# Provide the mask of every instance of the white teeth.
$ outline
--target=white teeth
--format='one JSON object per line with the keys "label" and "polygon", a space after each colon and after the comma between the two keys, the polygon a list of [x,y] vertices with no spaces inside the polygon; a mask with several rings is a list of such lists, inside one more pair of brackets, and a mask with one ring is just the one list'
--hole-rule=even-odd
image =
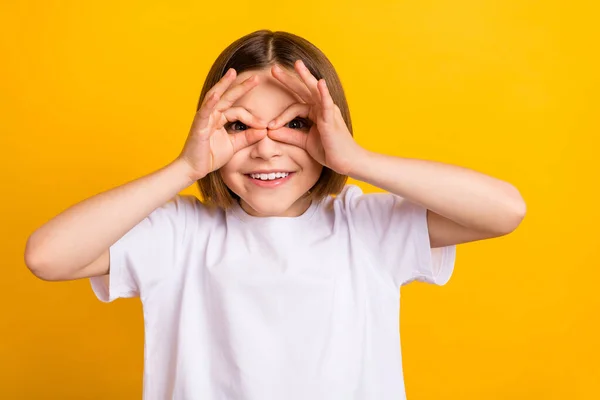
{"label": "white teeth", "polygon": [[271,180],[288,177],[289,173],[285,172],[276,172],[278,173],[273,173],[265,174],[267,173],[257,174],[250,174],[252,178],[256,179],[265,180]]}

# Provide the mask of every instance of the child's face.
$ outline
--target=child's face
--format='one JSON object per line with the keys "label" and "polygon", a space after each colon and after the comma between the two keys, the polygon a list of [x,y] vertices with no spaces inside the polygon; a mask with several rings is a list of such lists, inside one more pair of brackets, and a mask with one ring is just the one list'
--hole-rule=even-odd
{"label": "child's face", "polygon": [[[241,206],[247,213],[257,216],[300,216],[311,204],[304,196],[320,177],[322,166],[304,150],[295,146],[275,141],[267,136],[260,141],[235,153],[230,161],[219,170],[225,184],[241,198]],[[241,106],[267,123],[274,119],[291,105],[301,101],[299,97],[274,78],[269,68],[259,71],[246,71],[239,74],[232,86],[254,74],[259,75],[259,84],[236,102],[233,106]],[[309,127],[300,120],[294,119],[279,129],[285,131],[300,130],[308,134]],[[267,181],[254,178],[250,174],[261,173],[290,173],[287,177]],[[230,129],[238,131],[255,128],[239,122],[232,125]]]}

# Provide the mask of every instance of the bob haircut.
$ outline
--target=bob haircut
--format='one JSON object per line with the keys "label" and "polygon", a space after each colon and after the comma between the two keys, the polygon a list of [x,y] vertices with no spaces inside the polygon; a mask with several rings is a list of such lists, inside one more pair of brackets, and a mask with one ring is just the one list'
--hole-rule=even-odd
{"label": "bob haircut", "polygon": [[[277,64],[288,70],[294,71],[294,62],[300,58],[312,74],[318,80],[322,78],[326,80],[329,91],[334,102],[339,108],[350,133],[353,134],[349,109],[341,82],[333,66],[324,53],[307,40],[293,34],[281,31],[259,30],[242,37],[230,44],[216,59],[209,72],[203,86],[196,110],[200,108],[207,92],[219,81],[230,68],[234,68],[238,74],[251,70],[261,70]],[[210,173],[197,181],[200,194],[206,204],[211,206],[215,206],[225,209],[230,207],[238,201],[239,197],[225,185],[218,170]],[[335,195],[340,193],[349,177],[337,173],[324,166],[320,176],[316,183],[306,195],[312,200],[318,201],[329,195]]]}

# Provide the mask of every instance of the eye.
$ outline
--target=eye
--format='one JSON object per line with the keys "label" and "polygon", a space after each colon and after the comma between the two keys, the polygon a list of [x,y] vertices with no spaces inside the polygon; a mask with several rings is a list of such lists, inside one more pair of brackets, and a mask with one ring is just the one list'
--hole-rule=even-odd
{"label": "eye", "polygon": [[239,131],[248,129],[248,126],[238,120],[234,121],[229,123],[225,125],[225,129],[227,130],[231,130],[232,129],[235,131]]}
{"label": "eye", "polygon": [[286,124],[287,125],[292,129],[305,129],[310,127],[310,121],[307,120],[299,117],[294,119]]}

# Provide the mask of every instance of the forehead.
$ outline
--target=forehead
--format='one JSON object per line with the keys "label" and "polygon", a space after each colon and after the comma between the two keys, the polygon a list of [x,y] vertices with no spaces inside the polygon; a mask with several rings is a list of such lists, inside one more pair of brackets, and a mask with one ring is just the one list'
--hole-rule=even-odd
{"label": "forehead", "polygon": [[[288,107],[294,103],[301,101],[300,97],[272,76],[269,66],[268,68],[260,70],[244,71],[237,76],[231,87],[240,83],[254,75],[258,75],[259,82],[258,85],[238,99],[233,106],[240,106],[245,108],[256,116],[267,119],[276,117]],[[296,75],[294,71],[287,71],[292,73]]]}

